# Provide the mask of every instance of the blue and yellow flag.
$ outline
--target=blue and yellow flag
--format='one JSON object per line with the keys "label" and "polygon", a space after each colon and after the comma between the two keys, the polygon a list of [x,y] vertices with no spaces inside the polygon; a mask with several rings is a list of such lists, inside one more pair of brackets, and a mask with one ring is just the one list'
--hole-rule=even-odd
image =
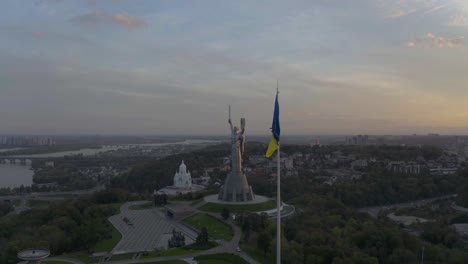
{"label": "blue and yellow flag", "polygon": [[272,133],[271,141],[270,142],[266,153],[266,157],[269,158],[273,155],[278,148],[279,147],[280,137],[280,132],[279,113],[278,94],[276,96],[274,110],[273,120],[271,129]]}

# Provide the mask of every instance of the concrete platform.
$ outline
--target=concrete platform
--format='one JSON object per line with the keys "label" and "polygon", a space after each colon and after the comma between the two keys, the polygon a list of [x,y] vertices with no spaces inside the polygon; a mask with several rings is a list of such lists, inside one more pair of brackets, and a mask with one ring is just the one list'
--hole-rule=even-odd
{"label": "concrete platform", "polygon": [[231,205],[239,205],[258,204],[263,203],[268,201],[272,199],[269,198],[264,196],[256,195],[255,194],[255,199],[251,201],[232,202],[226,201],[218,200],[218,196],[216,193],[215,195],[211,195],[204,197],[204,201],[208,203],[224,204]]}
{"label": "concrete platform", "polygon": [[[187,245],[193,243],[196,238],[197,233],[182,227],[175,221],[171,220],[162,212],[157,208],[138,210],[130,210],[129,207],[134,204],[139,204],[147,202],[145,201],[141,202],[129,202],[124,204],[121,208],[121,214],[109,217],[109,220],[122,235],[122,238],[116,246],[112,249],[111,253],[118,254],[131,253],[145,251],[152,251],[155,249],[167,249],[167,241],[172,235],[172,230],[175,229],[184,233],[186,239],[185,242]],[[126,218],[127,222],[123,219]]]}

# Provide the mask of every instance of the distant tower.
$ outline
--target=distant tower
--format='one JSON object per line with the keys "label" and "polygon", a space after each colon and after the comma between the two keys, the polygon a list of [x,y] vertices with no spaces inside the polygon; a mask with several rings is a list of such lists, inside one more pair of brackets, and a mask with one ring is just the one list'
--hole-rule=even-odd
{"label": "distant tower", "polygon": [[178,172],[175,173],[174,178],[174,184],[173,186],[177,188],[188,188],[192,187],[192,181],[190,172],[188,172],[185,163],[184,165],[184,161],[182,161],[180,166]]}

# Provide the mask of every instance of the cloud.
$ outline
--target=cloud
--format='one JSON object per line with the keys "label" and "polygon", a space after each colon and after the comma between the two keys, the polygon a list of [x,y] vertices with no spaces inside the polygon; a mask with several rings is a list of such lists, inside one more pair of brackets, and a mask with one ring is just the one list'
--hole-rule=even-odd
{"label": "cloud", "polygon": [[460,37],[453,39],[449,39],[447,42],[447,46],[450,48],[459,47],[463,46],[463,43],[464,37]]}
{"label": "cloud", "polygon": [[377,0],[377,6],[381,11],[383,15],[387,18],[398,18],[410,15],[419,12],[423,12],[426,14],[435,12],[445,7],[447,4],[440,4],[444,1],[438,0],[396,0],[392,1],[384,0]]}
{"label": "cloud", "polygon": [[388,0],[376,0],[376,5],[382,15],[387,18],[394,19],[412,15],[432,16],[437,12],[439,17],[445,20],[444,24],[455,27],[468,27],[468,5],[466,0],[394,0],[390,1]]}
{"label": "cloud", "polygon": [[101,25],[107,24],[124,27],[129,29],[146,27],[147,24],[144,18],[129,15],[127,12],[118,13],[114,14],[109,14],[105,12],[100,10],[96,10],[96,11],[82,15],[72,18],[72,21],[87,27],[95,27]]}
{"label": "cloud", "polygon": [[125,12],[124,12],[122,13],[115,14],[111,16],[113,22],[114,22],[123,26],[127,28],[136,28],[148,26],[144,19],[134,16],[132,16]]}
{"label": "cloud", "polygon": [[455,14],[451,19],[448,25],[450,26],[457,27],[468,27],[468,19],[466,15],[462,14]]}
{"label": "cloud", "polygon": [[431,33],[427,33],[424,37],[419,37],[412,41],[406,43],[406,46],[412,48],[416,47],[437,48],[459,48],[463,47],[463,45],[464,37],[462,36],[454,38],[438,37]]}
{"label": "cloud", "polygon": [[441,10],[442,9],[447,7],[447,5],[445,4],[441,4],[441,5],[433,7],[433,8],[426,11],[424,12],[427,14],[433,13]]}
{"label": "cloud", "polygon": [[77,16],[73,18],[72,17],[72,21],[80,24],[86,26],[91,26],[95,27],[96,26],[100,23],[104,23],[107,19],[106,20],[107,15],[102,11],[100,10],[96,10],[96,11],[82,15]]}

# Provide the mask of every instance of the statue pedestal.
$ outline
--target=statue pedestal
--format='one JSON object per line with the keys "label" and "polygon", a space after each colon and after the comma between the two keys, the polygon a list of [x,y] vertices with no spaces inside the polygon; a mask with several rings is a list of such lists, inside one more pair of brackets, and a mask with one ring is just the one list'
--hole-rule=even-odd
{"label": "statue pedestal", "polygon": [[222,187],[219,194],[218,199],[223,201],[234,202],[240,202],[251,201],[255,199],[251,186],[249,186],[245,174],[239,172],[233,171],[229,173],[225,181],[225,183]]}

